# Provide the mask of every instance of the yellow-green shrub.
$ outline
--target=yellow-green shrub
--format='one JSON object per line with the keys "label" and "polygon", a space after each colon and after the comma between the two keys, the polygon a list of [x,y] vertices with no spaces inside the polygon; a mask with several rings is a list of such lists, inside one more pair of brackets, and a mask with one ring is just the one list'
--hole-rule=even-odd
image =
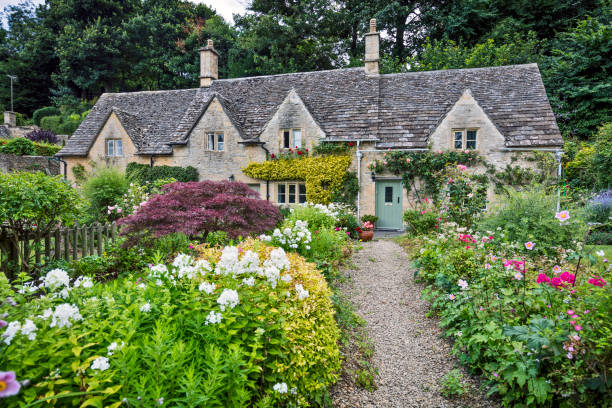
{"label": "yellow-green shrub", "polygon": [[271,181],[294,180],[305,180],[307,200],[313,203],[328,204],[331,200],[332,191],[341,187],[351,163],[351,157],[347,155],[321,156],[273,160],[260,163],[253,162],[243,169],[243,173],[252,178]]}

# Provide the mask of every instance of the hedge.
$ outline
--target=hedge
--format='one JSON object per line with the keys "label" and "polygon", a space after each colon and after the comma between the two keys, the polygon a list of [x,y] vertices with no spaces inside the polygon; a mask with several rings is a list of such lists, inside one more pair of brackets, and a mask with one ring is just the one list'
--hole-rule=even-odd
{"label": "hedge", "polygon": [[326,204],[330,203],[332,199],[332,193],[342,187],[351,163],[351,157],[346,155],[322,156],[274,160],[259,163],[253,162],[243,169],[243,173],[252,178],[271,181],[294,180],[304,180],[306,185],[307,202]]}
{"label": "hedge", "polygon": [[[28,148],[25,152],[25,155],[52,156],[54,155],[63,147],[59,145],[40,142],[33,142],[33,151]],[[10,150],[14,149],[4,148],[4,146],[8,144],[10,140],[16,140],[14,139],[0,139],[0,152],[8,154],[16,154]],[[16,139],[21,139],[20,137]],[[29,140],[28,138],[24,140]],[[12,144],[16,142],[12,142]]]}
{"label": "hedge", "polygon": [[41,125],[41,120],[45,117],[53,116],[57,116],[61,115],[61,113],[59,109],[55,107],[51,106],[47,106],[34,111],[33,116],[34,123],[39,126]]}
{"label": "hedge", "polygon": [[126,174],[129,178],[140,183],[143,183],[147,181],[152,182],[161,179],[173,178],[181,182],[199,181],[199,177],[198,170],[191,166],[184,167],[176,166],[157,166],[151,167],[148,165],[132,162],[127,165]]}

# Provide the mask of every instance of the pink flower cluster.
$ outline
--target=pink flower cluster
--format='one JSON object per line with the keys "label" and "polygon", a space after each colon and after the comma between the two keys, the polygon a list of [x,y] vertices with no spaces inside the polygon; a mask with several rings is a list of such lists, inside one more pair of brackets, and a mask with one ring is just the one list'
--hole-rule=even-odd
{"label": "pink flower cluster", "polygon": [[504,259],[503,262],[504,266],[508,269],[512,268],[518,271],[521,271],[523,266],[525,263],[524,261],[514,260],[508,260]]}
{"label": "pink flower cluster", "polygon": [[471,235],[467,234],[460,234],[459,239],[461,241],[465,243],[476,243],[477,241]]}
{"label": "pink flower cluster", "polygon": [[592,278],[588,281],[591,285],[602,287],[607,285],[607,283],[603,278],[596,276]]}
{"label": "pink flower cluster", "polygon": [[576,335],[570,335],[568,341],[564,342],[563,349],[568,352],[566,355],[568,359],[573,359],[574,355],[579,354],[577,353],[585,354],[584,348],[581,348],[582,345],[580,341],[581,340],[580,336]]}
{"label": "pink flower cluster", "polygon": [[547,283],[556,288],[559,289],[575,284],[575,275],[565,271],[558,277],[549,278],[546,274],[540,273],[537,278],[537,283]]}

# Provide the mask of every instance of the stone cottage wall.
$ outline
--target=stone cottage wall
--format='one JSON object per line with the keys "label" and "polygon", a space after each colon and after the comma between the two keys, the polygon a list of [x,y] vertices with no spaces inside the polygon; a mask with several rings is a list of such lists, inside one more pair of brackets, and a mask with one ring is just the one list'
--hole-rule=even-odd
{"label": "stone cottage wall", "polygon": [[23,171],[33,172],[38,171],[42,171],[49,175],[56,175],[60,174],[61,168],[60,163],[45,156],[22,156],[6,154],[0,154],[0,172]]}

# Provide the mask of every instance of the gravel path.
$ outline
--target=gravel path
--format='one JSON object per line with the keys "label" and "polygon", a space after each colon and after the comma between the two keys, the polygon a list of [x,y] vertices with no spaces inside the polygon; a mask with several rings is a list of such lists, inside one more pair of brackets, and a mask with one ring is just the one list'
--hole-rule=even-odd
{"label": "gravel path", "polygon": [[350,278],[341,289],[351,300],[357,313],[365,319],[369,336],[375,347],[373,362],[379,373],[375,381],[377,386],[375,391],[369,392],[353,384],[345,375],[331,391],[335,407],[403,407],[497,407],[496,402],[488,401],[478,389],[476,380],[466,375],[465,383],[470,387],[468,393],[460,399],[447,400],[440,393],[439,380],[459,363],[450,354],[450,343],[438,337],[441,333],[436,320],[426,318],[427,302],[420,300],[421,285],[414,283],[410,262],[402,248],[391,240],[383,239],[362,244],[363,249],[354,254],[352,259],[355,269],[343,272]]}

